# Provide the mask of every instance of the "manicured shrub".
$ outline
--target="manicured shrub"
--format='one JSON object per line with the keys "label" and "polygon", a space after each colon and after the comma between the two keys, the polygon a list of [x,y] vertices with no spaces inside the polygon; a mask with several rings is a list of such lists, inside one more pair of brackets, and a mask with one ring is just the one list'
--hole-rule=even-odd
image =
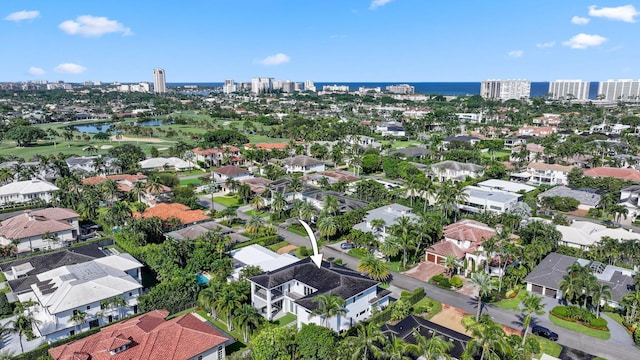
{"label": "manicured shrub", "polygon": [[589,322],[590,327],[597,329],[607,330],[607,323],[606,319],[602,318],[593,318],[595,319],[591,319]]}
{"label": "manicured shrub", "polygon": [[557,306],[552,309],[552,313],[557,316],[563,318],[569,317],[568,316],[568,310],[566,306]]}
{"label": "manicured shrub", "polygon": [[640,347],[640,328],[636,328],[636,329],[633,334],[634,341],[636,345]]}
{"label": "manicured shrub", "polygon": [[298,249],[298,254],[300,257],[304,257],[309,256],[309,252],[305,245],[303,246]]}
{"label": "manicured shrub", "polygon": [[334,263],[338,265],[342,265],[343,264],[343,260],[340,258],[336,258],[333,260],[333,264]]}
{"label": "manicured shrub", "polygon": [[12,313],[13,312],[12,307],[9,303],[7,299],[6,294],[2,293],[0,293],[0,315],[7,315]]}
{"label": "manicured shrub", "polygon": [[450,289],[451,288],[451,284],[448,278],[441,274],[440,274],[433,276],[430,280],[430,282],[438,286],[446,289]]}
{"label": "manicured shrub", "polygon": [[461,288],[463,284],[462,279],[456,276],[455,276],[451,278],[450,282],[451,286],[452,286],[457,289]]}

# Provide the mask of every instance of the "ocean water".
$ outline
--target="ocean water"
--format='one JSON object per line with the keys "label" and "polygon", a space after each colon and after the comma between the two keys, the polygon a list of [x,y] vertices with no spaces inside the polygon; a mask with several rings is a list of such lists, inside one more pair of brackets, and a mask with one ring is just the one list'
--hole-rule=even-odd
{"label": "ocean water", "polygon": [[[421,94],[427,94],[451,96],[468,95],[478,95],[480,92],[480,82],[315,82],[316,88],[320,89],[325,85],[347,85],[352,92],[362,86],[369,88],[380,87],[384,90],[386,86],[398,84],[408,84],[415,87],[415,92]],[[549,87],[549,82],[531,82],[531,97],[543,97],[548,93]],[[195,85],[205,88],[222,87],[223,83],[217,82],[209,83],[168,83],[168,86],[176,86]],[[590,82],[589,99],[595,99],[597,94],[598,82]]]}

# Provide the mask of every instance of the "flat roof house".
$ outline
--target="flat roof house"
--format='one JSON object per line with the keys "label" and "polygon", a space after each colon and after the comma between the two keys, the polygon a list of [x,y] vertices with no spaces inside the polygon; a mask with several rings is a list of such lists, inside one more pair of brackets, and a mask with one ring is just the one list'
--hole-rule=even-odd
{"label": "flat roof house", "polygon": [[506,212],[514,206],[523,196],[509,192],[497,190],[489,190],[474,186],[467,186],[463,191],[467,194],[467,198],[464,204],[458,204],[459,208],[471,212],[479,212],[488,211],[500,213]]}
{"label": "flat roof house", "polygon": [[[413,221],[417,221],[418,216],[412,213],[412,209],[403,205],[394,203],[389,205],[370,210],[365,217],[363,222],[355,225],[354,229],[360,230],[364,232],[371,232],[383,239],[389,236],[389,228],[394,225],[399,218],[404,217],[408,217]],[[383,226],[379,229],[374,229],[372,223],[376,218],[384,221]]]}
{"label": "flat roof house", "polygon": [[431,171],[439,182],[444,182],[448,180],[455,182],[465,181],[467,177],[476,178],[482,176],[484,172],[484,167],[470,163],[463,163],[451,160],[448,160],[437,163],[431,165]]}
{"label": "flat roof house", "polygon": [[[379,287],[380,283],[345,267],[323,261],[320,268],[313,263],[309,257],[277,270],[252,277],[248,279],[251,284],[251,303],[263,316],[270,320],[288,313],[296,315],[298,329],[304,324],[313,323],[322,326],[326,326],[338,332],[349,328],[357,323],[370,317],[374,311],[386,307],[389,303],[389,291]],[[334,316],[328,319],[324,319],[319,316],[312,316],[311,312],[317,309],[318,303],[314,301],[314,297],[321,294],[327,295],[334,294],[346,300],[345,314]]]}
{"label": "flat roof house", "polygon": [[13,182],[0,187],[0,206],[29,203],[39,200],[50,203],[53,197],[53,192],[57,191],[60,189],[52,184],[42,180],[35,179],[31,180]]}

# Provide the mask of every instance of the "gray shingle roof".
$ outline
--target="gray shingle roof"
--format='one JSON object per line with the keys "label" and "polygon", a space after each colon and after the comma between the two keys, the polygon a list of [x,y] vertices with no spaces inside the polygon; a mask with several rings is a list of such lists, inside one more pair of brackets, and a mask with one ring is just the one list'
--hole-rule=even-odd
{"label": "gray shingle roof", "polygon": [[582,204],[591,206],[595,206],[599,203],[601,196],[594,191],[596,190],[586,189],[573,189],[563,186],[557,186],[542,193],[538,195],[539,198],[556,196],[572,198],[578,200]]}

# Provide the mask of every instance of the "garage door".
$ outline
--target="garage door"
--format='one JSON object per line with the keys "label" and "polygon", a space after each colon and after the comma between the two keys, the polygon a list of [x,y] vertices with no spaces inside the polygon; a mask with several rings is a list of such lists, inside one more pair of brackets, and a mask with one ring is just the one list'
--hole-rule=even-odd
{"label": "garage door", "polygon": [[436,261],[436,256],[434,254],[428,253],[427,256],[427,262],[430,262],[435,263]]}
{"label": "garage door", "polygon": [[545,291],[545,295],[551,297],[556,298],[557,294],[557,290],[548,288]]}
{"label": "garage door", "polygon": [[542,292],[543,288],[541,286],[537,285],[532,285],[532,291],[533,293],[542,294]]}

